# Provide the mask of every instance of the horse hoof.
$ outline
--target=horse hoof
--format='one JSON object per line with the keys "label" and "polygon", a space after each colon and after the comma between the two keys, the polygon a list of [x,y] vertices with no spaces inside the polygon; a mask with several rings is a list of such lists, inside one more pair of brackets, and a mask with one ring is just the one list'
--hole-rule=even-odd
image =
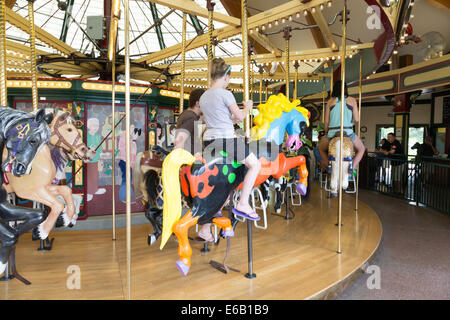
{"label": "horse hoof", "polygon": [[154,234],[149,234],[148,237],[148,244],[149,246],[153,245],[156,241],[156,238]]}
{"label": "horse hoof", "polygon": [[186,276],[188,274],[190,267],[185,264],[185,263],[180,260],[177,260],[176,263],[176,265],[178,269],[183,276]]}
{"label": "horse hoof", "polygon": [[232,229],[228,231],[224,230],[223,231],[223,236],[226,237],[233,237],[234,235],[234,230]]}
{"label": "horse hoof", "polygon": [[301,183],[299,183],[298,185],[297,183],[296,190],[299,194],[303,196],[306,195],[307,191],[307,189],[306,185],[305,185]]}

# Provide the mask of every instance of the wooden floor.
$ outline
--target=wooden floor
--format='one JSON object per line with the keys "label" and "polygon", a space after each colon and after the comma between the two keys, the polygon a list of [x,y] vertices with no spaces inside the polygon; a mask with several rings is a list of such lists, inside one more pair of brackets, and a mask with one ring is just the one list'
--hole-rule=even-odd
{"label": "wooden floor", "polygon": [[[132,299],[286,299],[331,298],[360,273],[360,268],[375,252],[381,239],[382,229],[380,221],[374,211],[361,201],[358,213],[354,211],[354,195],[343,194],[342,254],[337,254],[338,227],[334,225],[337,221],[337,198],[327,200],[327,194],[314,183],[311,200],[295,208],[296,218],[288,221],[281,217],[269,214],[268,230],[253,229],[254,268],[257,278],[250,280],[243,276],[247,271],[247,249],[246,224],[239,223],[231,243],[231,251],[227,261],[229,266],[239,269],[240,273],[223,274],[209,266],[209,260],[223,261],[227,241],[222,240],[217,247],[213,246],[207,255],[200,252],[201,245],[191,242],[193,250],[191,270],[185,278],[176,269],[177,244],[174,238],[170,239],[163,251],[159,250],[159,241],[152,247],[147,246],[147,234],[151,229],[150,224],[132,227],[132,248],[131,291]],[[126,297],[126,272],[125,229],[118,229],[117,240],[112,242],[112,230],[90,231],[61,231],[52,233],[55,243],[52,251],[37,251],[38,243],[31,241],[31,234],[23,235],[17,246],[17,266],[20,273],[33,283],[27,286],[16,280],[0,283],[0,299],[122,299]],[[66,284],[70,276],[66,270],[72,265],[79,266],[81,274],[81,288],[69,290]],[[196,236],[194,227],[190,236]]]}

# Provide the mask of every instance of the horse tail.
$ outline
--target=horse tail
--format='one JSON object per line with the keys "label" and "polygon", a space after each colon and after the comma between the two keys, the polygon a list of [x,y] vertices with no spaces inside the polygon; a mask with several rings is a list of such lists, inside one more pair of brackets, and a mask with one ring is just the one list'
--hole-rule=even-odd
{"label": "horse tail", "polygon": [[180,219],[182,210],[181,203],[180,180],[180,167],[186,164],[189,165],[193,163],[195,159],[193,155],[187,151],[181,148],[179,148],[172,151],[164,160],[162,168],[163,192],[163,226],[160,250],[164,247],[172,233],[172,229],[176,222]]}

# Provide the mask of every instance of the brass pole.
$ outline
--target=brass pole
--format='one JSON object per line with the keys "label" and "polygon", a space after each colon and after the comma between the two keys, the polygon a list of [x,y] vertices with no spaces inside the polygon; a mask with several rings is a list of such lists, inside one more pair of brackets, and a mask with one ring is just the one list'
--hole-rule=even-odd
{"label": "brass pole", "polygon": [[129,14],[129,0],[124,0],[124,22],[125,54],[125,120],[126,128],[125,132],[126,138],[126,233],[127,255],[127,299],[131,299],[131,288],[130,290],[131,282],[131,165],[130,142],[130,66],[129,27],[130,23]]}
{"label": "brass pole", "polygon": [[30,27],[30,52],[31,50],[30,59],[31,76],[32,84],[32,95],[33,111],[36,111],[38,108],[38,94],[37,79],[36,56],[35,32],[34,15],[34,0],[28,0],[28,12]]}
{"label": "brass pole", "polygon": [[214,57],[213,54],[213,40],[214,42],[213,35],[213,27],[214,29],[213,20],[213,12],[215,4],[215,3],[210,0],[207,0],[208,18],[208,36],[209,38],[207,50],[208,52],[208,86],[212,85],[211,84],[211,63]]}
{"label": "brass pole", "polygon": [[267,102],[268,98],[268,84],[266,81],[265,86],[265,102]]}
{"label": "brass pole", "polygon": [[261,66],[260,65],[259,71],[260,75],[259,92],[259,101],[260,105],[262,103],[262,99],[263,89],[262,90],[263,84],[263,70]]}
{"label": "brass pole", "polygon": [[299,64],[297,60],[296,60],[294,64],[295,70],[294,87],[293,100],[295,100],[297,99],[298,83],[298,72]]}
{"label": "brass pole", "polygon": [[291,37],[291,28],[287,26],[284,30],[284,38],[286,42],[285,57],[285,69],[286,89],[286,96],[289,100],[290,98],[290,71],[289,50],[289,40]]}
{"label": "brass pole", "polygon": [[[248,42],[248,21],[247,4],[247,0],[241,0],[241,10],[242,10],[241,14],[242,20],[241,25],[242,37],[243,59],[243,102],[248,101],[249,99],[249,65]],[[245,136],[250,139],[250,117],[248,112],[244,121],[244,126]]]}
{"label": "brass pole", "polygon": [[324,123],[325,113],[326,109],[325,111],[325,78],[323,78],[323,99],[322,114],[322,123]]}
{"label": "brass pole", "polygon": [[342,192],[343,160],[343,125],[345,93],[345,65],[346,43],[346,23],[347,15],[346,17],[347,9],[347,5],[346,0],[344,2],[344,9],[342,15],[342,47],[341,70],[341,108],[340,131],[340,154],[339,177],[339,199],[338,222],[338,249],[337,253],[341,254],[341,232],[342,210]]}
{"label": "brass pole", "polygon": [[[360,137],[361,120],[361,116],[362,96],[362,54],[360,51],[359,56],[360,54],[359,75],[359,99],[358,104],[359,102],[358,110],[359,116],[359,120],[357,124],[357,136]],[[354,168],[357,170],[356,175],[356,183],[355,208],[356,212],[358,209],[359,187],[359,166],[358,164],[358,168]]]}
{"label": "brass pole", "polygon": [[334,65],[332,61],[331,63],[331,71],[330,86],[330,98],[332,94],[333,93],[334,77]]}
{"label": "brass pole", "polygon": [[[187,14],[183,12],[183,16],[182,35],[182,41],[181,62],[181,75],[180,92],[179,113],[181,114],[183,110],[184,100],[184,92],[185,72],[185,59],[186,53],[185,55],[186,39],[186,32]],[[208,74],[210,74],[209,71]]]}
{"label": "brass pole", "polygon": [[111,20],[109,36],[108,55],[109,60],[112,62],[112,132],[111,130],[112,138],[112,205],[112,212],[113,240],[116,240],[116,225],[115,186],[116,182],[115,177],[115,165],[116,159],[115,155],[116,149],[116,140],[115,127],[116,123],[115,116],[115,99],[116,65],[116,46],[117,32],[118,22],[120,14],[120,0],[114,0],[112,4],[111,11]]}
{"label": "brass pole", "polygon": [[250,71],[251,69],[249,80],[250,95],[250,99],[253,100],[254,86],[254,70],[253,65],[250,61]]}
{"label": "brass pole", "polygon": [[115,55],[114,53],[112,64],[112,167],[112,216],[113,236],[113,240],[116,240],[116,219],[115,212],[116,214],[115,201],[115,162],[116,158],[115,156],[116,146],[115,123],[115,80],[116,74],[115,59]]}
{"label": "brass pole", "polygon": [[6,8],[5,1],[7,0],[0,0],[0,106],[8,106],[7,95],[7,87],[6,54],[6,21],[5,6]]}

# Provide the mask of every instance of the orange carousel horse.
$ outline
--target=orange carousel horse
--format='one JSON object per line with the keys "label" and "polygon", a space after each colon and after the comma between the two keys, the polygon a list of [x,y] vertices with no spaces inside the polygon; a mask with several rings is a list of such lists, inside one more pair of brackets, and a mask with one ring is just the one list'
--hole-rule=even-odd
{"label": "orange carousel horse", "polygon": [[[17,177],[8,172],[5,176],[4,186],[8,193],[15,192],[16,196],[43,204],[51,208],[51,210],[46,220],[33,230],[33,239],[39,239],[43,240],[47,238],[59,216],[64,209],[64,204],[57,200],[56,196],[60,196],[64,199],[66,206],[66,210],[62,215],[64,226],[70,226],[76,224],[76,218],[74,218],[76,208],[74,202],[71,188],[64,185],[53,185],[52,183],[56,175],[57,169],[52,158],[49,145],[42,146],[36,155],[30,174]],[[74,124],[74,120],[69,113],[59,110],[52,110],[53,114],[53,119],[49,126],[51,131],[50,144],[53,148],[60,148],[69,153],[72,159],[89,160],[95,156],[95,151],[91,150],[84,144],[80,133]],[[7,153],[3,152],[3,161],[7,158]]]}

